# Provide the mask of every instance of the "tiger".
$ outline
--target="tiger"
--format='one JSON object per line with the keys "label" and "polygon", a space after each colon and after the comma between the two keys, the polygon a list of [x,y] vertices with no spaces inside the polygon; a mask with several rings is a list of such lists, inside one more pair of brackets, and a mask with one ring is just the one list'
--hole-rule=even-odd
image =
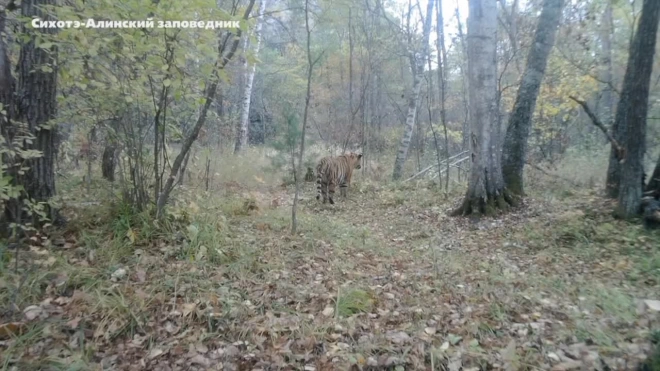
{"label": "tiger", "polygon": [[335,157],[325,157],[320,160],[316,168],[317,176],[317,194],[316,199],[320,200],[322,194],[324,204],[329,200],[330,204],[334,204],[333,198],[335,191],[335,187],[339,184],[341,196],[347,197],[347,189],[350,185],[352,174],[354,169],[361,169],[360,161],[363,155],[354,153],[349,153]]}

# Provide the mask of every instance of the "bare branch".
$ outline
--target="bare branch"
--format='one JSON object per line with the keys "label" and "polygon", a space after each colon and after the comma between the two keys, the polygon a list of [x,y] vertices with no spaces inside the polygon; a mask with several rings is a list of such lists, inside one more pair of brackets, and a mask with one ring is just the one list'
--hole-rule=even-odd
{"label": "bare branch", "polygon": [[625,159],[625,150],[612,136],[598,118],[591,110],[586,102],[570,95],[569,98],[581,105],[586,114],[588,115],[594,125],[598,127],[605,135],[615,149],[616,153],[616,158],[621,164]]}

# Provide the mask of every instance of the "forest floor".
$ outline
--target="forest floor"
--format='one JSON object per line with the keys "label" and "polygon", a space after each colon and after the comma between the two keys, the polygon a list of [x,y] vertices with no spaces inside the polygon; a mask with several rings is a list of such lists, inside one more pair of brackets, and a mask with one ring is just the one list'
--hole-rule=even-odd
{"label": "forest floor", "polygon": [[72,192],[64,206],[71,223],[66,231],[32,239],[29,250],[21,250],[17,266],[13,250],[5,250],[0,261],[0,367],[4,370],[352,370],[557,370],[632,369],[651,353],[652,341],[660,339],[660,234],[611,218],[612,205],[590,191],[553,196],[531,195],[522,207],[500,217],[477,220],[447,217],[447,212],[460,201],[461,194],[451,194],[448,202],[440,192],[422,187],[406,188],[357,182],[346,199],[333,206],[316,202],[314,184],[306,184],[298,216],[301,234],[290,236],[291,188],[271,187],[249,190],[235,184],[224,184],[224,195],[188,191],[171,210],[170,221],[156,226],[151,220],[115,207],[83,203],[93,199],[82,192]]}

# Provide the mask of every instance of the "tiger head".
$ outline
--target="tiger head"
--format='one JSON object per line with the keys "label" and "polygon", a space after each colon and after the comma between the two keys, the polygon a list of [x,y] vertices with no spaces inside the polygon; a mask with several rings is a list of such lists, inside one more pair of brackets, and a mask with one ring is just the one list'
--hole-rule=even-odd
{"label": "tiger head", "polygon": [[361,169],[361,165],[360,162],[363,155],[351,152],[352,153],[350,153],[346,155],[349,160],[349,162],[353,165],[355,169]]}

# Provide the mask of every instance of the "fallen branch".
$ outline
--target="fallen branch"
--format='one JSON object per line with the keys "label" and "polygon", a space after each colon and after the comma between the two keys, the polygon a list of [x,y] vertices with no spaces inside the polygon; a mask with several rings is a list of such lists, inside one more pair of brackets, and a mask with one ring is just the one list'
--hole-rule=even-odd
{"label": "fallen branch", "polygon": [[[439,166],[436,164],[427,167],[423,169],[409,178],[403,181],[403,182],[407,182],[420,176],[424,174],[433,168]],[[464,151],[460,153],[452,156],[447,159],[441,161],[441,165],[456,158],[462,155],[464,155],[469,151]]]}
{"label": "fallen branch", "polygon": [[615,149],[616,158],[621,164],[625,159],[625,150],[612,136],[598,118],[591,110],[586,102],[570,95],[569,98],[580,104],[585,112],[589,117],[594,125],[598,127],[605,135]]}
{"label": "fallen branch", "polygon": [[[449,163],[449,167],[453,167],[464,171],[467,171],[467,169],[458,165],[461,163],[465,161],[470,159],[470,156],[466,156],[450,164]],[[436,178],[441,174],[445,174],[447,171],[446,167],[439,172],[434,174],[430,179],[431,180],[435,179]]]}

